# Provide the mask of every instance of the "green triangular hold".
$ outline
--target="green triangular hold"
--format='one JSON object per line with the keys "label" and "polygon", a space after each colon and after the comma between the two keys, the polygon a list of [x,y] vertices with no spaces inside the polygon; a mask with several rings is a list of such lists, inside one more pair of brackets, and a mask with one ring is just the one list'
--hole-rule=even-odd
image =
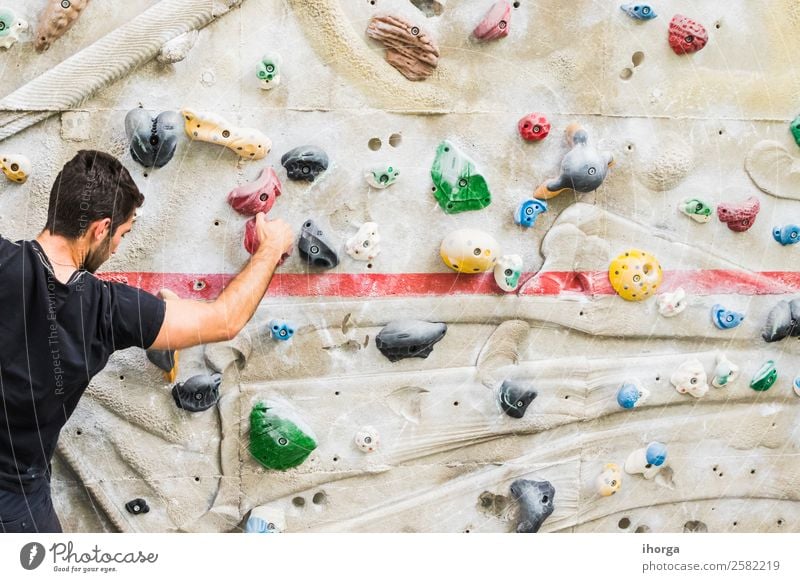
{"label": "green triangular hold", "polygon": [[277,470],[284,470],[295,467],[303,463],[317,445],[314,433],[299,417],[295,411],[287,405],[275,402],[257,402],[250,413],[250,438],[249,449],[254,458],[267,468]]}
{"label": "green triangular hold", "polygon": [[452,214],[472,210],[479,210],[488,206],[491,202],[491,194],[486,180],[477,170],[473,161],[459,150],[450,142],[445,140],[438,146],[435,159],[431,169],[431,174],[434,185],[434,195],[443,210],[447,213]]}

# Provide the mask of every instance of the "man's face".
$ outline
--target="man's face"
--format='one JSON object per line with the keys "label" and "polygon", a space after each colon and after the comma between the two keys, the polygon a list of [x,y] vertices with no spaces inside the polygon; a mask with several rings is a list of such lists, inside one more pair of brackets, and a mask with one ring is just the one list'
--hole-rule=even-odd
{"label": "man's face", "polygon": [[97,269],[115,253],[122,240],[125,236],[131,230],[136,217],[135,214],[130,219],[118,227],[112,238],[108,224],[98,235],[103,238],[91,245],[84,260],[83,268],[92,273],[96,272]]}

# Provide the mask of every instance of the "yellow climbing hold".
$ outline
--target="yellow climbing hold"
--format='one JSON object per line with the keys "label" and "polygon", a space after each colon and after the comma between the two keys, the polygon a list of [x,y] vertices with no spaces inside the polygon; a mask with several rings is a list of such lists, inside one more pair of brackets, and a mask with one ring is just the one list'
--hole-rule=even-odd
{"label": "yellow climbing hold", "polygon": [[644,251],[634,249],[630,249],[619,256],[611,262],[608,273],[610,282],[615,291],[624,299],[630,301],[640,301],[648,298],[656,293],[662,281],[663,275],[661,266],[654,256]]}

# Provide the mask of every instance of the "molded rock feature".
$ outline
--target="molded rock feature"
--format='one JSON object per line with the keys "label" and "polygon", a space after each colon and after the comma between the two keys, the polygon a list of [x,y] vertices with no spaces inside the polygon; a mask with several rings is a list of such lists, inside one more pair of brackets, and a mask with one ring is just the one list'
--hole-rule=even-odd
{"label": "molded rock feature", "polygon": [[265,90],[270,90],[281,84],[281,57],[276,53],[267,53],[258,64],[256,73],[260,83],[260,87]]}
{"label": "molded rock feature", "polygon": [[494,268],[497,261],[500,257],[500,248],[498,243],[491,235],[476,229],[460,229],[447,236],[443,241],[440,248],[440,255],[445,264],[451,269],[457,272],[471,274],[488,271]]}
{"label": "molded rock feature", "polygon": [[793,389],[796,395],[800,397],[800,375],[799,375],[797,376],[796,376],[793,382]]}
{"label": "molded rock feature", "polygon": [[173,387],[172,392],[173,397],[177,406],[189,412],[199,412],[204,411],[214,406],[219,399],[219,388],[221,383],[222,377],[218,372],[213,374],[204,374],[192,376],[186,382],[178,383]]}
{"label": "molded rock feature", "polygon": [[435,41],[417,26],[399,17],[387,15],[373,17],[368,25],[367,34],[370,38],[377,40],[385,46],[386,50],[385,57],[388,63],[397,69],[403,76],[412,81],[421,81],[431,76],[437,67],[440,54]]}
{"label": "molded rock feature", "polygon": [[635,379],[624,382],[617,391],[616,399],[620,407],[624,409],[631,409],[640,406],[646,402],[650,395],[650,392],[642,386],[640,380]]}
{"label": "molded rock feature", "polygon": [[494,269],[494,274],[495,280],[498,285],[503,291],[510,292],[516,290],[519,285],[519,280],[522,273],[523,265],[522,257],[518,255],[503,255],[496,263]]}
{"label": "molded rock feature", "polygon": [[704,201],[697,198],[687,198],[683,200],[679,206],[680,211],[698,223],[707,223],[710,221],[712,212],[712,207]]}
{"label": "molded rock feature", "polygon": [[365,172],[365,178],[369,185],[374,188],[381,189],[387,188],[395,183],[399,176],[399,171],[395,165],[377,165],[370,168]]}
{"label": "molded rock feature", "polygon": [[273,319],[268,323],[272,339],[280,341],[288,341],[294,335],[295,331],[294,327],[289,323],[285,321],[276,319]]}
{"label": "molded rock feature", "polygon": [[252,510],[245,525],[244,533],[270,534],[275,533],[283,533],[286,529],[286,520],[284,511],[273,506],[259,506]]}
{"label": "molded rock feature", "polygon": [[518,524],[516,528],[516,533],[534,533],[538,532],[542,524],[554,512],[554,505],[555,487],[548,481],[538,481],[523,479],[518,479],[510,485],[510,494],[519,504],[520,511]]}
{"label": "molded rock feature", "polygon": [[501,408],[508,416],[517,419],[523,418],[528,408],[538,394],[528,383],[511,380],[504,380],[498,392],[498,401]]}
{"label": "molded rock feature", "polygon": [[255,403],[250,415],[250,423],[249,450],[253,457],[266,468],[283,471],[301,465],[317,446],[317,439],[311,428],[302,420],[297,412],[286,403],[271,401]]}
{"label": "molded rock feature", "polygon": [[646,448],[642,448],[632,452],[626,460],[624,467],[626,473],[633,475],[638,474],[642,474],[644,478],[649,480],[654,478],[666,465],[667,451],[666,445],[659,442],[651,442]]}
{"label": "molded rock feature", "polygon": [[739,367],[728,360],[724,354],[717,355],[717,362],[712,380],[712,385],[717,388],[723,388],[733,383],[739,376]]}
{"label": "molded rock feature", "polygon": [[90,0],[48,0],[47,6],[40,17],[37,25],[35,47],[36,51],[41,52],[48,50],[53,43],[67,32],[77,20],[82,12],[88,4]]}
{"label": "molded rock feature", "polygon": [[0,157],[0,169],[9,180],[22,184],[26,182],[32,171],[32,165],[30,161],[27,157],[17,154],[2,154]]}
{"label": "molded rock feature", "polygon": [[718,204],[717,211],[718,217],[721,222],[726,223],[729,229],[736,232],[743,232],[748,230],[753,224],[760,210],[760,202],[757,197],[753,196],[742,202],[737,204],[727,203]]}
{"label": "molded rock feature", "polygon": [[679,55],[694,53],[702,49],[708,41],[708,34],[705,28],[697,22],[682,15],[675,15],[670,22],[669,27],[669,43],[674,52]]}
{"label": "molded rock feature", "polygon": [[704,396],[708,391],[707,377],[702,364],[698,359],[691,359],[681,364],[677,370],[671,376],[670,381],[678,392],[682,394],[690,394],[697,398]]}
{"label": "molded rock feature", "polygon": [[796,337],[800,336],[800,299],[794,299],[790,301],[786,300],[780,301],[769,313],[764,327],[762,331],[762,338],[767,342],[772,342],[779,341],[787,337]]}
{"label": "molded rock feature", "polygon": [[270,152],[272,145],[271,140],[261,132],[252,128],[239,128],[232,125],[220,116],[210,113],[198,113],[188,108],[181,111],[185,121],[185,130],[190,139],[220,145],[228,148],[244,159],[256,160],[263,159]]}
{"label": "molded rock feature", "polygon": [[679,288],[672,292],[665,292],[657,296],[658,310],[663,317],[673,317],[683,312],[687,305],[686,294],[683,288]]}
{"label": "molded rock feature", "polygon": [[367,222],[360,227],[357,233],[350,238],[346,244],[346,251],[353,259],[361,261],[372,261],[380,252],[380,237],[377,223],[373,222]]}
{"label": "molded rock feature", "polygon": [[125,503],[125,509],[130,513],[134,515],[146,514],[150,511],[149,504],[148,506],[147,501],[141,498],[137,498]]}
{"label": "molded rock feature", "polygon": [[146,355],[147,359],[163,371],[165,379],[168,383],[173,383],[177,375],[178,352],[171,350],[147,350]]}
{"label": "molded rock feature", "polygon": [[444,211],[450,214],[466,211],[483,209],[491,203],[491,193],[483,175],[479,173],[474,162],[449,141],[445,140],[438,146],[431,170],[431,175],[434,186],[433,190],[434,196]]}
{"label": "molded rock feature", "polygon": [[233,189],[228,195],[228,202],[234,210],[243,215],[254,216],[260,212],[267,213],[271,210],[276,200],[282,194],[282,185],[272,166],[262,169],[258,177],[253,181]]}
{"label": "molded rock feature", "polygon": [[164,44],[156,57],[157,61],[163,64],[174,64],[183,61],[188,55],[194,46],[199,36],[199,30],[193,29],[174,38]]}
{"label": "molded rock feature", "polygon": [[447,325],[443,323],[434,323],[416,320],[398,320],[388,324],[379,332],[375,339],[376,346],[383,355],[393,362],[403,359],[412,357],[427,358],[433,350],[433,346],[443,338],[447,331]]}
{"label": "molded rock feature", "polygon": [[24,20],[17,17],[15,12],[9,8],[5,7],[0,7],[0,48],[9,49],[19,40],[19,35],[28,29],[28,23]]}
{"label": "molded rock feature", "polygon": [[127,115],[125,121],[126,134],[130,143],[130,152],[133,159],[146,168],[160,168],[164,166],[173,158],[182,129],[183,118],[180,113],[173,111],[163,112],[156,117],[152,116],[151,112],[138,108],[130,111]]}
{"label": "molded rock feature", "polygon": [[476,27],[473,32],[473,36],[479,40],[488,41],[494,40],[508,36],[510,28],[511,8],[511,4],[506,0],[498,0],[492,6],[481,21]]}
{"label": "molded rock feature", "polygon": [[579,193],[589,193],[600,187],[608,174],[608,169],[615,163],[611,152],[597,150],[594,146],[590,145],[588,133],[579,124],[571,124],[567,129],[567,140],[571,149],[562,160],[560,176],[541,185],[535,190],[534,197],[540,199],[550,199],[567,190],[572,190]]}
{"label": "molded rock feature", "polygon": [[331,269],[336,267],[339,263],[339,258],[335,250],[335,246],[315,223],[312,219],[308,219],[302,226],[298,244],[300,256],[309,265],[325,269]]}
{"label": "molded rock feature", "polygon": [[656,292],[662,281],[663,276],[661,267],[657,259],[645,251],[630,249],[613,260],[610,264],[608,273],[610,282],[615,291],[624,299],[628,301],[641,301],[648,298]]}
{"label": "molded rock feature", "polygon": [[798,146],[800,146],[800,114],[790,123],[790,131],[794,139]]}
{"label": "molded rock feature", "polygon": [[288,176],[291,180],[312,182],[322,173],[327,170],[329,163],[329,159],[326,153],[321,149],[312,145],[306,145],[297,147],[284,154],[281,159],[281,163],[286,170]]}
{"label": "molded rock feature", "polygon": [[716,304],[712,307],[711,314],[713,323],[718,328],[724,330],[731,329],[737,327],[745,318],[744,314],[726,309],[721,304]]}
{"label": "molded rock feature", "polygon": [[775,227],[773,230],[773,238],[779,243],[784,246],[796,244],[796,243],[800,242],[800,226],[792,224],[781,227]]}
{"label": "molded rock feature", "polygon": [[622,480],[622,473],[619,466],[614,463],[609,463],[604,466],[603,472],[596,478],[596,488],[599,495],[606,497],[613,495],[621,488]]}
{"label": "molded rock feature", "polygon": [[521,137],[527,141],[539,141],[545,139],[549,134],[552,126],[543,113],[534,112],[520,119],[518,123],[518,130]]}
{"label": "molded rock feature", "polygon": [[356,432],[354,439],[355,444],[363,453],[370,453],[374,452],[379,448],[380,442],[380,436],[377,430],[370,426],[365,426]]}
{"label": "molded rock feature", "polygon": [[532,227],[539,215],[547,211],[548,209],[546,202],[534,199],[530,199],[522,202],[515,211],[514,218],[515,223],[526,228]]}
{"label": "molded rock feature", "polygon": [[760,391],[765,391],[772,387],[777,379],[777,375],[778,373],[773,360],[768,360],[758,370],[751,379],[750,386],[753,390]]}
{"label": "molded rock feature", "polygon": [[633,19],[644,21],[650,20],[656,18],[657,14],[649,4],[624,4],[619,7]]}

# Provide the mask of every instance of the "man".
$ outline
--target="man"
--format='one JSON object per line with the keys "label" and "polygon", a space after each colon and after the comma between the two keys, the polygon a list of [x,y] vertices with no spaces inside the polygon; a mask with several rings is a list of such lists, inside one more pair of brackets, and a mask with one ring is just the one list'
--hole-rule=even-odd
{"label": "man", "polygon": [[243,269],[213,303],[161,298],[130,286],[100,280],[92,274],[116,251],[123,237],[132,229],[136,210],[145,201],[127,170],[113,156],[95,151],[81,151],[63,167],[52,188],[46,226],[35,240],[12,242],[0,237],[0,532],[61,532],[61,527],[50,497],[50,464],[60,431],[69,418],[92,377],[103,369],[113,351],[133,347],[175,350],[206,343],[228,340],[237,335],[254,313],[282,256],[290,250],[293,240],[291,229],[282,220],[267,221],[263,213],[256,216],[260,247]]}

